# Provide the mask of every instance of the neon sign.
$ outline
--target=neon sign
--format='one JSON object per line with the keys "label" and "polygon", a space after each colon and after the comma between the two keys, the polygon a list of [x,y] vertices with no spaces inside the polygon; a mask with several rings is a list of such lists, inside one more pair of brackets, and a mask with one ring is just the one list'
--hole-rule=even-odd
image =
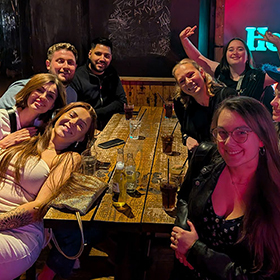
{"label": "neon sign", "polygon": [[[273,44],[269,42],[259,40],[257,40],[262,38],[263,37],[255,32],[257,31],[262,34],[266,34],[265,33],[268,29],[268,27],[246,27],[245,29],[247,32],[247,44],[249,48],[250,51],[265,51],[269,50],[276,53],[277,49],[274,44]],[[280,34],[278,33],[272,33],[275,35],[279,37],[280,37]],[[257,41],[257,45],[256,43]]]}

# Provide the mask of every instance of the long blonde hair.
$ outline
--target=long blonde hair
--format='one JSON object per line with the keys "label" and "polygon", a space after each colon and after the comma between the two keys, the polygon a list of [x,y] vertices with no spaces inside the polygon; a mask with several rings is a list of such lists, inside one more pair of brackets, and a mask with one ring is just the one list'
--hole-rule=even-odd
{"label": "long blonde hair", "polygon": [[[204,80],[207,90],[207,94],[210,96],[214,96],[214,91],[213,86],[218,86],[222,87],[224,85],[219,84],[213,80],[213,79],[208,73],[203,70],[205,74],[205,76]],[[181,99],[179,100],[183,103],[185,107],[187,107],[190,101],[190,96],[182,91],[180,85],[179,85],[177,80],[174,96],[175,99]],[[176,80],[175,73],[179,66],[186,64],[191,64],[199,71],[201,71],[202,67],[197,64],[194,60],[187,58],[185,58],[175,65],[172,71],[172,74]]]}

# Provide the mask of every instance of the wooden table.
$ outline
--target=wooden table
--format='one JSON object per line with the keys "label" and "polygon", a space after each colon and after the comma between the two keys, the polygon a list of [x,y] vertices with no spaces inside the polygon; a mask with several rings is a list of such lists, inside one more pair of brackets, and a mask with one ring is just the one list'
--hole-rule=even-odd
{"label": "wooden table", "polygon": [[[112,195],[109,191],[104,195],[99,205],[95,207],[86,215],[82,217],[84,226],[88,226],[95,225],[111,231],[120,232],[126,236],[126,240],[135,235],[148,232],[155,233],[170,233],[174,222],[174,213],[168,213],[163,210],[162,205],[162,201],[159,183],[161,177],[167,177],[167,161],[183,164],[187,156],[187,148],[182,144],[180,127],[179,123],[174,132],[173,152],[172,155],[167,155],[162,152],[161,130],[167,130],[172,131],[176,124],[177,119],[174,115],[171,119],[164,118],[164,110],[160,107],[141,107],[138,114],[138,118],[144,113],[141,124],[140,135],[140,139],[137,140],[129,138],[129,121],[126,121],[123,114],[115,114],[99,136],[95,144],[95,148],[98,154],[98,160],[102,162],[110,162],[111,165],[108,171],[98,171],[97,176],[110,184],[112,180],[118,148],[124,147],[125,160],[127,152],[132,152],[136,163],[136,170],[139,175],[138,180],[138,185],[136,193],[131,195],[127,194],[127,203],[125,207],[121,209],[115,208],[112,204]],[[70,227],[77,224],[75,216],[71,214],[64,213],[58,210],[50,209],[44,219],[45,227],[54,227],[59,226]],[[111,149],[102,149],[97,146],[99,143],[119,137],[127,142],[124,145],[110,148]],[[126,279],[121,276],[117,279]]]}

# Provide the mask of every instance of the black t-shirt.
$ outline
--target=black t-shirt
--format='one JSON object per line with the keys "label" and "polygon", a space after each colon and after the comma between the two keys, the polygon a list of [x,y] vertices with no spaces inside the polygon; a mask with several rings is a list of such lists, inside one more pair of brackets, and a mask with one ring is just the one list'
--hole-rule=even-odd
{"label": "black t-shirt", "polygon": [[[245,72],[244,77],[242,81],[240,89],[238,91],[239,95],[252,97],[262,102],[267,108],[272,113],[272,108],[270,103],[274,97],[274,91],[271,86],[264,88],[265,73],[259,69],[250,69]],[[231,80],[230,76],[224,73],[221,73],[221,68],[219,64],[215,71],[214,75],[217,80],[224,83],[226,86],[237,90],[238,81]]]}
{"label": "black t-shirt", "polygon": [[210,98],[208,107],[203,106],[196,102],[193,97],[190,98],[190,102],[186,109],[179,99],[174,100],[174,106],[175,112],[180,123],[181,127],[182,136],[186,135],[196,139],[199,143],[205,141],[211,141],[210,129],[212,118],[215,111],[220,103],[225,99],[231,96],[235,96],[238,94],[234,89],[226,87],[220,87],[218,86],[214,88],[214,96]]}

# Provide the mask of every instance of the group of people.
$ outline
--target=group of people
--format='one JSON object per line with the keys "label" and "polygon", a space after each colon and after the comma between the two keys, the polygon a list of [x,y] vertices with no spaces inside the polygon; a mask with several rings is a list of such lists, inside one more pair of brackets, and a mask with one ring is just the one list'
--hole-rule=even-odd
{"label": "group of people", "polygon": [[[178,85],[174,99],[174,109],[181,125],[183,143],[190,152],[188,172],[178,194],[176,225],[171,232],[171,247],[175,252],[177,261],[170,279],[279,279],[280,263],[280,208],[278,202],[280,198],[280,157],[278,148],[280,127],[272,122],[280,122],[280,86],[276,86],[275,97],[271,92],[271,85],[280,81],[277,70],[273,73],[254,68],[250,52],[244,40],[235,37],[228,43],[220,63],[210,60],[201,54],[188,38],[195,32],[196,27],[186,27],[179,36],[188,57],[176,64],[172,73]],[[113,47],[109,39],[97,38],[92,41],[86,64],[77,69],[78,52],[70,43],[58,43],[48,48],[46,66],[49,73],[37,74],[30,78],[13,83],[0,99],[0,263],[1,279],[14,279],[29,268],[37,259],[43,246],[44,236],[42,219],[44,206],[67,180],[71,180],[71,173],[80,169],[81,153],[93,138],[96,130],[102,130],[114,113],[123,112],[126,96],[117,72],[111,65]],[[38,279],[53,279],[56,274],[66,278],[70,275],[75,261],[67,260],[54,247]],[[262,38],[275,44],[280,50],[280,39],[268,32]],[[70,238],[66,246],[74,247],[71,242],[75,235],[66,231]],[[216,144],[210,144],[213,138]],[[95,233],[90,232],[91,239]]]}
{"label": "group of people", "polygon": [[[268,67],[266,72],[253,67],[252,58],[246,43],[239,38],[232,39],[226,46],[220,63],[210,60],[201,54],[188,38],[195,32],[196,26],[184,29],[180,35],[182,44],[189,58],[181,61],[174,67],[173,73],[178,85],[174,103],[174,108],[180,122],[183,140],[190,152],[188,170],[177,197],[177,217],[171,233],[171,247],[175,252],[176,259],[170,280],[192,279],[280,279],[280,156],[279,152],[280,90],[280,73],[276,67]],[[263,35],[263,39],[274,43],[280,53],[280,38],[268,32]],[[267,97],[267,87],[278,82],[274,94]]]}
{"label": "group of people", "polygon": [[[11,280],[17,278],[36,261],[42,249],[44,238],[44,229],[42,221],[43,212],[38,210],[44,208],[57,191],[67,180],[71,180],[71,172],[80,170],[81,158],[80,153],[87,148],[89,143],[94,137],[95,131],[102,130],[113,114],[123,111],[126,96],[116,70],[111,66],[112,54],[112,42],[106,38],[97,38],[92,41],[86,64],[77,69],[78,52],[74,46],[68,43],[56,43],[47,50],[46,68],[48,73],[37,74],[30,78],[17,81],[10,86],[0,99],[0,156],[1,160],[0,173],[0,263],[1,279]],[[56,274],[66,278],[71,272],[74,264],[74,260],[68,260],[53,247],[43,270],[36,278],[40,279],[53,279]],[[84,236],[90,235],[90,239],[98,239],[98,233],[89,230]],[[71,237],[65,247],[69,247],[69,242],[74,241],[75,232],[65,232]],[[58,231],[57,241],[64,241],[65,235],[61,236]]]}

